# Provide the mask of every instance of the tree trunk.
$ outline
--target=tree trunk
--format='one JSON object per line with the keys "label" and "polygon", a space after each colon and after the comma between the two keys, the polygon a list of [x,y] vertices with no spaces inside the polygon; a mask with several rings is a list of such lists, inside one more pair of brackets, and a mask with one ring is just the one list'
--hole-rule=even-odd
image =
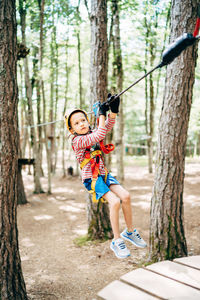
{"label": "tree trunk", "polygon": [[[54,115],[54,119],[55,121],[57,117],[58,105],[58,99],[59,97],[58,92],[58,88],[59,64],[58,58],[59,56],[58,50],[57,35],[57,30],[55,25],[54,27],[54,36],[55,54],[54,60],[55,68],[55,104]],[[57,162],[58,146],[58,142],[59,142],[56,136],[56,122],[54,125],[54,153],[53,170],[54,175],[56,171]]]}
{"label": "tree trunk", "polygon": [[0,161],[1,166],[0,171],[1,184],[0,189],[0,238],[0,299],[5,300],[9,299],[24,300],[28,299],[24,280],[21,267],[21,263],[18,242],[17,215],[17,183],[18,161],[18,142],[17,107],[18,103],[17,86],[17,55],[16,22],[16,14],[15,1],[1,0],[0,11],[0,61],[1,70],[0,75],[0,138],[1,142]]}
{"label": "tree trunk", "polygon": [[[28,203],[25,192],[24,187],[22,173],[22,166],[23,165],[19,164],[19,159],[18,161],[18,165],[17,182],[17,204],[24,204]],[[18,157],[21,157],[20,143],[19,138],[19,131],[18,133]]]}
{"label": "tree trunk", "polygon": [[80,13],[79,9],[80,5],[80,0],[78,1],[77,12],[77,18],[76,31],[77,43],[78,61],[78,68],[79,86],[79,106],[82,110],[84,105],[83,100],[83,95],[82,90],[83,92],[82,83],[82,75],[81,58],[81,48],[80,31],[80,26],[79,22],[80,18]]}
{"label": "tree trunk", "polygon": [[[197,55],[197,44],[187,49],[167,67],[167,71],[164,96],[159,129],[159,134],[157,154],[156,169],[155,179],[151,207],[150,240],[150,256],[151,260],[156,261],[175,258],[187,255],[187,248],[184,229],[183,202],[184,173],[185,163],[185,156],[188,126],[190,111],[192,100],[192,93],[195,75],[195,67]],[[171,36],[170,41],[173,41],[184,32],[193,32],[195,24],[195,18],[197,11],[197,0],[193,1],[172,0],[171,27]]]}
{"label": "tree trunk", "polygon": [[24,86],[23,77],[23,73],[22,66],[19,62],[20,77],[21,85],[21,87],[19,91],[19,97],[21,100],[21,111],[20,116],[21,124],[20,137],[20,141],[22,138],[22,142],[20,142],[21,154],[22,157],[25,157],[25,152],[28,139],[28,134],[27,119],[26,115],[28,114],[26,112],[25,97],[23,93],[23,84]]}
{"label": "tree trunk", "polygon": [[107,75],[108,67],[107,30],[107,1],[103,0],[95,0],[91,2],[91,60],[90,58],[91,63],[90,80],[91,102],[91,108],[94,102],[99,101],[104,102],[107,98]]}
{"label": "tree trunk", "polygon": [[[22,166],[18,164],[17,184],[17,204],[26,204],[27,202],[26,194],[25,193],[23,181],[22,174]],[[21,136],[25,138],[23,139],[27,139],[27,129],[26,127],[24,131],[24,116],[23,118],[24,113],[23,108],[24,110],[23,99],[22,84],[23,80],[22,80],[21,81],[21,87],[19,91],[20,91],[21,101],[22,102],[21,109]],[[22,157],[21,150],[21,148],[20,135],[18,131],[18,145],[19,149],[18,150],[20,154],[21,155],[17,155]],[[20,71],[21,79],[22,79],[22,73],[22,69],[20,65]]]}
{"label": "tree trunk", "polygon": [[[145,119],[145,130],[147,137],[147,152],[149,148],[148,146],[149,132],[149,124],[148,107],[148,102],[149,98],[148,93],[149,95],[148,86],[148,79],[149,78],[145,77],[145,113],[144,111]],[[147,23],[147,13],[148,9],[146,5],[144,12],[144,19],[145,37],[145,55],[144,68],[144,72],[147,73],[148,59],[148,50],[149,32],[149,27]],[[148,155],[149,157],[149,154]]]}
{"label": "tree trunk", "polygon": [[[65,80],[66,78],[65,87],[65,95],[64,100],[63,115],[63,117],[66,112],[67,102],[68,93],[69,77],[68,59],[68,44],[69,38],[67,37],[65,49],[66,58],[65,59]],[[63,177],[66,177],[66,170],[65,165],[66,157],[65,148],[66,142],[65,131],[66,129],[65,122],[63,122],[62,127],[63,131],[62,132],[62,165]]]}
{"label": "tree trunk", "polygon": [[18,165],[17,183],[17,204],[21,204],[20,205],[28,203],[25,192],[24,187],[22,176],[21,170],[22,172],[22,166],[20,165]]}
{"label": "tree trunk", "polygon": [[98,202],[100,203],[96,204],[91,201],[91,197],[87,197],[87,207],[88,227],[88,235],[91,239],[95,240],[96,239],[109,239],[113,237],[112,232],[111,224],[108,220],[108,205],[100,201]]}
{"label": "tree trunk", "polygon": [[197,142],[197,155],[199,155],[200,157],[200,133],[198,133]]}
{"label": "tree trunk", "polygon": [[[103,0],[95,0],[91,2],[91,14],[90,18],[91,22],[91,51],[90,80],[91,102],[91,107],[95,101],[105,101],[107,97],[107,81],[108,59],[107,31],[107,1]],[[88,233],[90,237],[94,239],[99,238],[112,238],[112,232],[110,223],[109,212],[108,204],[102,204],[100,200],[98,204],[93,204],[89,194],[88,207]]]}
{"label": "tree trunk", "polygon": [[[154,97],[154,86],[153,82],[154,82],[153,74],[151,73],[149,77],[145,79],[145,126],[147,138],[148,165],[149,174],[153,172],[153,147],[154,127],[155,102]],[[150,57],[150,69],[152,69],[154,65],[156,48],[155,30],[157,26],[157,13],[154,12],[156,16],[155,15],[153,23],[152,20],[148,21],[149,17],[148,15],[149,9],[156,4],[151,4],[148,0],[145,2],[144,17],[144,23],[146,32],[145,33],[145,65],[148,65],[148,54]],[[147,70],[145,66],[145,73]],[[149,85],[147,84],[149,79]],[[148,86],[149,88],[149,94],[148,91]]]}
{"label": "tree trunk", "polygon": [[[40,0],[42,1],[38,1],[40,12],[40,38],[39,55],[39,59],[40,77],[39,82],[40,90],[40,94],[42,99],[43,105],[43,123],[46,123],[46,103],[44,87],[43,75],[43,61],[44,35],[44,14],[45,0]],[[43,127],[45,143],[46,153],[47,166],[48,178],[48,188],[47,193],[50,194],[51,194],[51,162],[50,149],[48,143],[47,131],[47,127],[45,126]]]}
{"label": "tree trunk", "polygon": [[[54,107],[54,96],[55,92],[54,85],[55,80],[54,65],[54,58],[55,54],[54,43],[54,33],[53,28],[52,26],[51,38],[50,47],[51,51],[50,66],[50,81],[51,79],[50,86],[50,103],[49,118],[49,122],[53,122],[54,112],[53,113]],[[55,150],[54,146],[55,136],[55,124],[53,123],[49,125],[50,131],[48,134],[48,143],[49,151],[51,168],[51,172],[53,172],[53,165]],[[54,12],[52,12],[53,25],[54,27]]]}
{"label": "tree trunk", "polygon": [[[34,170],[34,182],[35,186],[34,189],[34,193],[42,193],[43,191],[40,181],[40,165],[38,157],[38,151],[36,143],[36,137],[35,130],[33,126],[34,122],[33,118],[32,99],[32,91],[29,73],[28,60],[27,56],[24,59],[25,85],[26,87],[26,94],[28,105],[28,121],[30,128],[31,134],[31,140],[35,159]],[[24,7],[24,0],[20,0],[19,3],[20,20],[21,24],[22,38],[23,45],[26,46],[25,27],[26,29],[26,10],[22,7]]]}
{"label": "tree trunk", "polygon": [[[33,61],[33,66],[32,85],[32,94],[33,92],[34,86],[36,90],[37,102],[37,123],[40,124],[42,123],[41,114],[41,97],[40,92],[39,75],[38,60],[39,62],[38,55],[39,51],[38,46],[34,46],[33,53],[34,58]],[[42,154],[43,150],[42,139],[42,126],[38,126],[37,128],[38,144],[37,142],[38,154],[38,160],[39,160],[38,164],[40,165],[40,176],[44,176],[44,173],[42,167]]]}
{"label": "tree trunk", "polygon": [[[147,141],[148,151],[148,163],[149,173],[152,173],[153,171],[153,145],[154,127],[154,118],[155,110],[154,95],[153,76],[151,73],[149,77],[150,100],[150,104],[149,123],[149,136]],[[154,56],[151,52],[151,67],[153,66],[154,58]],[[151,48],[151,45],[150,46]]]}
{"label": "tree trunk", "polygon": [[[123,71],[122,60],[120,40],[120,31],[119,8],[119,0],[113,0],[112,3],[112,7],[113,29],[113,35],[112,33],[113,39],[113,82],[114,82],[112,90],[113,90],[113,94],[123,90]],[[116,148],[115,153],[116,153],[117,173],[117,179],[122,183],[124,179],[124,168],[123,159],[124,155],[123,134],[123,107],[122,96],[121,98],[119,112],[119,116],[118,116],[116,121],[115,140],[115,144]]]}

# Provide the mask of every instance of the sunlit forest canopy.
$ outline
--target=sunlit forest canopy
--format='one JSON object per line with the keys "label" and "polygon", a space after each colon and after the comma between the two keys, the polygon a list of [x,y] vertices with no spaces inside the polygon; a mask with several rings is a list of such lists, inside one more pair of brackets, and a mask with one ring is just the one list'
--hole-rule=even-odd
{"label": "sunlit forest canopy", "polygon": [[[28,1],[19,1],[17,9],[17,19],[18,23],[17,34],[18,42],[23,43],[21,32],[22,28],[20,18],[20,7],[22,3],[26,16],[25,32],[26,46],[30,51],[28,57],[29,74],[32,85],[32,102],[34,114],[34,124],[44,122],[42,103],[40,104],[41,114],[41,120],[37,118],[38,103],[37,82],[42,76],[46,102],[45,121],[58,121],[55,126],[56,136],[60,133],[64,110],[73,107],[80,107],[80,100],[85,111],[91,111],[90,94],[90,60],[90,22],[88,12],[84,1],[70,1],[46,0],[44,8],[43,35],[43,59],[42,68],[40,64],[40,17],[41,1],[26,0]],[[123,69],[123,89],[128,86],[153,67],[157,65],[160,61],[163,50],[169,45],[170,19],[170,1],[147,1],[127,0],[120,2],[120,33]],[[149,111],[149,80],[144,80],[123,95],[124,119],[124,144],[145,145],[148,137],[145,127],[145,110]],[[196,76],[193,96],[193,100],[188,137],[188,146],[193,153],[199,149],[200,109],[198,102],[198,96],[200,73],[199,59],[196,69]],[[152,76],[154,88],[155,114],[155,133],[152,140],[156,143],[159,118],[163,97],[166,69],[165,67],[154,72]],[[19,109],[19,126],[22,136],[26,125],[25,114],[27,102],[24,74],[23,58],[18,63]],[[112,15],[111,8],[111,1],[108,1],[108,25],[107,30],[109,46],[108,91],[112,91],[113,84],[112,73],[113,54],[111,40]],[[79,83],[80,79],[81,73],[81,97]],[[91,2],[87,1],[89,11]],[[145,86],[148,91],[145,95]],[[114,87],[119,92],[118,87]]]}

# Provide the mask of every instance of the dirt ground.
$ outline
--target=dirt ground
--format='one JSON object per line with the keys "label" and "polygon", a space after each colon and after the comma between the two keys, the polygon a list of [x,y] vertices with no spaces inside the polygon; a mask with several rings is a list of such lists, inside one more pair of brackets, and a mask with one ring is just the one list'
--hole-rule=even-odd
{"label": "dirt ground", "polygon": [[[110,241],[102,243],[89,243],[80,247],[73,241],[87,233],[86,194],[79,177],[68,177],[64,179],[57,174],[52,180],[52,195],[43,194],[33,195],[33,175],[27,175],[27,171],[23,171],[23,175],[26,192],[29,203],[18,207],[18,223],[20,251],[24,276],[29,298],[37,300],[52,300],[56,299],[87,300],[97,299],[97,292],[109,283],[135,268],[139,267],[148,259],[148,248],[141,249],[128,245],[131,252],[131,257],[124,260],[117,259],[109,247]],[[148,242],[149,228],[149,214],[151,195],[153,183],[153,175],[149,175],[146,167],[133,167],[126,167],[126,178],[124,186],[129,190],[132,196],[133,217],[134,225],[139,231],[142,237]],[[200,162],[186,164],[186,170],[184,194],[185,216],[185,228],[189,255],[200,255],[200,187]],[[123,230],[125,226],[122,213],[120,213],[120,229]],[[42,182],[43,188],[47,191],[47,180],[43,177]]]}

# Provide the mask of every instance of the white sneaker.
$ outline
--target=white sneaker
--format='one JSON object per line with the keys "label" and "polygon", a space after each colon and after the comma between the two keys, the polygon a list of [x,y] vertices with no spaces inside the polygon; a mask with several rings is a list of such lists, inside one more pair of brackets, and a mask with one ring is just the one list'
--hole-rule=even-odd
{"label": "white sneaker", "polygon": [[147,246],[146,242],[142,239],[139,233],[136,229],[132,232],[128,233],[126,228],[120,235],[121,235],[121,237],[127,240],[136,246],[141,248],[145,248]]}
{"label": "white sneaker", "polygon": [[124,239],[119,238],[117,239],[112,241],[110,245],[110,248],[115,254],[118,258],[125,258],[129,256],[130,256],[130,252],[127,248],[123,240]]}

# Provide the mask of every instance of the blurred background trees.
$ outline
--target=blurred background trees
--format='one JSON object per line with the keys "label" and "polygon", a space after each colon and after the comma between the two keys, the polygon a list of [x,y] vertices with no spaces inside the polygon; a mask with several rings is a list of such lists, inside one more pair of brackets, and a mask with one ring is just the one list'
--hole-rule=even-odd
{"label": "blurred background trees", "polygon": [[[65,175],[64,169],[72,164],[67,158],[71,157],[67,137],[67,133],[62,121],[64,111],[71,107],[79,106],[91,112],[90,86],[94,85],[90,73],[90,18],[87,11],[87,6],[90,11],[91,1],[25,0],[19,0],[18,5],[17,17],[18,23],[18,42],[24,44],[29,50],[28,56],[18,61],[19,111],[20,139],[21,143],[22,155],[28,157],[37,157],[35,167],[35,192],[43,191],[39,179],[44,171],[43,165],[46,160],[48,166],[49,186],[49,192],[51,192],[50,175],[54,174],[62,156],[63,175]],[[121,91],[123,82],[124,89],[159,62],[162,51],[169,42],[169,29],[170,1],[131,0],[129,1],[108,1],[107,6],[108,22],[107,26],[109,59],[108,60],[108,85],[106,93],[110,91],[116,93]],[[119,170],[118,177],[123,180],[123,161],[119,162],[123,154],[138,156],[147,155],[149,163],[149,172],[153,172],[154,157],[156,145],[158,124],[161,108],[166,70],[164,68],[157,71],[123,95],[123,102],[119,125],[114,135],[117,146],[111,164]],[[199,83],[199,62],[197,68],[193,102],[187,147],[187,155],[200,155],[199,121],[200,111],[197,104],[197,91]],[[31,127],[42,123],[51,123],[45,126]],[[123,139],[119,139],[119,132]]]}

